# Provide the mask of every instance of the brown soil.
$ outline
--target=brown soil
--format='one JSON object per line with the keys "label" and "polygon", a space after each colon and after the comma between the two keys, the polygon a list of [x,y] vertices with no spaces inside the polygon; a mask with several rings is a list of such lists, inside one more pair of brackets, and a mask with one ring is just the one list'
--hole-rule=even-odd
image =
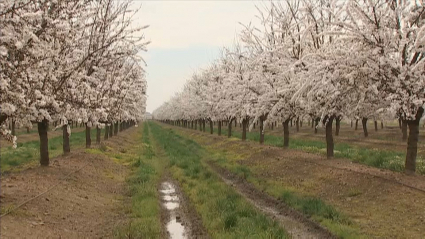
{"label": "brown soil", "polygon": [[[1,218],[1,238],[109,238],[113,236],[114,229],[125,223],[126,219],[123,208],[123,202],[127,190],[124,180],[129,172],[127,168],[114,162],[105,156],[75,151],[68,155],[52,159],[51,167],[40,167],[32,168],[19,172],[9,174],[1,178],[1,203],[2,213],[47,190],[59,182],[59,184],[43,195],[30,201],[20,208]],[[126,141],[125,137],[117,136],[116,141]],[[107,144],[113,144],[112,140]],[[69,177],[65,178],[69,173]]]}
{"label": "brown soil", "polygon": [[[175,186],[176,194],[179,198],[179,208],[177,209],[177,213],[180,218],[181,222],[185,229],[185,235],[187,239],[207,239],[212,238],[208,234],[202,223],[202,221],[200,217],[193,206],[190,202],[190,200],[181,189],[179,184],[177,180],[173,179],[167,172],[161,181],[161,183],[166,181],[170,182]],[[163,225],[164,231],[167,231],[166,225],[169,221],[169,211],[164,208],[162,203],[161,217],[161,221]],[[158,190],[159,190],[161,184],[158,184]]]}
{"label": "brown soil", "polygon": [[229,139],[192,130],[173,127],[179,132],[205,146],[211,153],[218,152],[225,153],[228,159],[239,164],[248,166],[253,173],[253,177],[265,182],[265,186],[271,184],[282,189],[291,190],[300,194],[318,197],[330,204],[346,215],[357,225],[361,232],[369,237],[396,238],[422,238],[425,230],[425,176],[407,176],[403,174],[352,163],[347,160],[336,159],[328,160],[322,156],[308,153],[298,150],[286,150],[259,144],[255,142],[242,142],[233,138]]}
{"label": "brown soil", "polygon": [[229,185],[233,186],[237,192],[247,199],[261,211],[273,219],[279,222],[284,229],[291,235],[291,238],[313,239],[314,238],[338,238],[333,235],[326,229],[306,217],[300,213],[290,208],[283,203],[256,188],[245,180],[232,173],[228,170],[215,164],[214,162],[210,161],[209,164],[218,175]]}

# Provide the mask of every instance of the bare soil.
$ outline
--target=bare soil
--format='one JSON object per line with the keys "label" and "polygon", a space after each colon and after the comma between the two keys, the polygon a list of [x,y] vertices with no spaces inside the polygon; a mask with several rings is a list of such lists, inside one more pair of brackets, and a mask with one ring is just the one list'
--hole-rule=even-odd
{"label": "bare soil", "polygon": [[179,132],[203,145],[212,153],[216,151],[224,153],[232,160],[242,165],[248,166],[253,173],[253,177],[265,182],[273,182],[279,187],[302,194],[318,197],[348,216],[358,227],[361,232],[369,237],[390,238],[423,238],[425,229],[425,176],[407,176],[403,174],[353,163],[348,160],[337,159],[329,160],[322,156],[304,152],[299,150],[282,149],[265,145],[260,145],[256,142],[242,142],[233,138],[222,137],[188,129],[173,127]]}
{"label": "bare soil", "polygon": [[[27,203],[18,209],[1,218],[1,238],[111,238],[115,229],[119,225],[124,225],[127,219],[124,213],[123,206],[127,191],[125,179],[129,172],[127,167],[120,165],[103,155],[91,154],[80,151],[75,151],[68,155],[51,159],[51,166],[30,168],[23,171],[9,174],[1,177],[1,195],[0,200],[3,213],[51,188],[55,184],[59,183],[56,187],[39,197]],[[114,144],[113,140],[122,142],[126,140],[126,136],[118,136],[107,142],[107,144]],[[69,173],[70,177],[65,178]]]}

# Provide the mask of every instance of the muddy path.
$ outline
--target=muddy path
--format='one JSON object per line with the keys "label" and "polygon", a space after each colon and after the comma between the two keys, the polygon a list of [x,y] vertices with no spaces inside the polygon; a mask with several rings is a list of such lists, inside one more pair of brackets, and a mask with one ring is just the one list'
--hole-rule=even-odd
{"label": "muddy path", "polygon": [[161,219],[164,230],[170,239],[188,239],[203,238],[208,239],[210,238],[202,224],[202,221],[191,204],[188,198],[181,189],[179,183],[167,174],[166,173],[158,186],[158,190],[160,194],[162,210],[161,211]]}
{"label": "muddy path", "polygon": [[294,210],[283,203],[256,188],[250,183],[226,169],[217,165],[213,161],[208,161],[208,165],[216,172],[225,183],[231,186],[241,195],[245,198],[259,210],[263,213],[279,223],[288,233],[293,238],[307,239],[320,238],[338,238],[333,235],[326,229],[317,223],[309,219],[301,213]]}

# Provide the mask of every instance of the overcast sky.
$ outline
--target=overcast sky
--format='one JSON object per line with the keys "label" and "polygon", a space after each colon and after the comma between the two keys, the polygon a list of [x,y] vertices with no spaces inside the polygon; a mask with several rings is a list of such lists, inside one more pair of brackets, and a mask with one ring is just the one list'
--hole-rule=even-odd
{"label": "overcast sky", "polygon": [[147,72],[148,92],[147,111],[151,112],[173,96],[175,92],[180,91],[189,77],[198,69],[206,66],[219,56],[220,48],[224,46],[231,46],[242,28],[239,22],[246,24],[256,19],[257,10],[255,6],[262,6],[261,1],[205,1],[200,0],[196,1],[135,1],[136,5],[142,5],[136,17],[136,24],[149,25],[145,32],[146,39],[152,42],[148,47],[148,52],[141,53],[148,66],[146,68]]}

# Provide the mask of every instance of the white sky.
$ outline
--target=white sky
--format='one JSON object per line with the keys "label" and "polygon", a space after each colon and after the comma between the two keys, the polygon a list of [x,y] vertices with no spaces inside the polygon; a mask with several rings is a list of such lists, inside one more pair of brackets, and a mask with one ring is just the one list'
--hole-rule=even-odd
{"label": "white sky", "polygon": [[242,28],[239,22],[247,24],[251,21],[256,21],[257,10],[255,6],[262,6],[261,1],[225,1],[221,0],[211,1],[135,1],[136,5],[143,4],[135,18],[138,25],[150,25],[145,31],[146,39],[152,42],[148,47],[148,52],[141,54],[147,63],[148,98],[146,111],[151,112],[172,96],[183,87],[186,80],[198,69],[206,66],[218,57],[220,48],[224,46],[231,46]]}

